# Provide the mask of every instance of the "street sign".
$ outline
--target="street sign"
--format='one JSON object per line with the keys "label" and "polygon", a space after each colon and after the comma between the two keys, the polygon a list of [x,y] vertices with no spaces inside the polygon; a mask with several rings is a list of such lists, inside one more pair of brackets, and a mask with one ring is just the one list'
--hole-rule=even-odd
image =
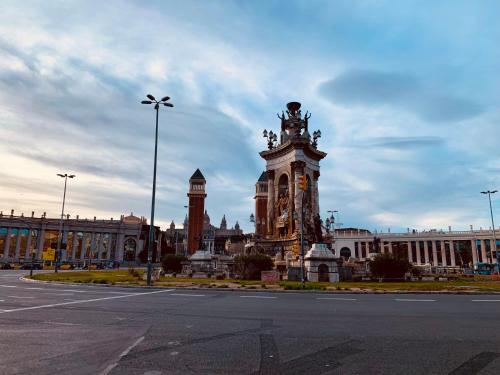
{"label": "street sign", "polygon": [[54,261],[55,259],[55,255],[56,251],[53,249],[45,249],[43,252],[43,260],[50,261]]}

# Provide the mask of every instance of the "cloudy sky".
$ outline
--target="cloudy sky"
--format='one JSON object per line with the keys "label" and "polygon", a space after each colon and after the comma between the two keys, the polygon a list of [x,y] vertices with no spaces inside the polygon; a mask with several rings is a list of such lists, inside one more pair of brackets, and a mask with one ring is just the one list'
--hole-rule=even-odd
{"label": "cloudy sky", "polygon": [[[149,216],[151,191],[154,131],[154,108],[138,104],[149,93],[161,97],[169,94],[175,108],[163,108],[160,117],[157,221],[165,227],[173,218],[179,225],[184,219],[188,178],[199,167],[207,179],[207,208],[215,225],[225,213],[230,226],[238,220],[245,230],[253,228],[247,219],[253,210],[254,183],[265,167],[257,152],[265,148],[262,130],[280,128],[276,114],[294,99],[313,114],[309,126],[322,131],[319,148],[329,153],[321,165],[320,202],[323,218],[327,210],[338,209],[343,226],[396,230],[442,228],[468,229],[469,225],[489,227],[489,208],[481,190],[500,188],[500,47],[499,1],[283,1],[13,1],[0,2],[0,210],[58,216],[64,183],[55,173],[76,173],[68,188],[67,213],[82,217],[115,218],[128,213]],[[494,209],[500,213],[500,197],[494,197]]]}

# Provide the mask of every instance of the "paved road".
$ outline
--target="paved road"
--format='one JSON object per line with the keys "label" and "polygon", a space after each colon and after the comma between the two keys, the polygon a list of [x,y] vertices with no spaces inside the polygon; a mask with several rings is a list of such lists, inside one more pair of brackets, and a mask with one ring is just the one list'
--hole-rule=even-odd
{"label": "paved road", "polygon": [[349,295],[212,291],[165,290],[93,286],[50,285],[18,281],[21,271],[0,271],[0,374],[148,374],[384,374],[500,374],[500,295]]}

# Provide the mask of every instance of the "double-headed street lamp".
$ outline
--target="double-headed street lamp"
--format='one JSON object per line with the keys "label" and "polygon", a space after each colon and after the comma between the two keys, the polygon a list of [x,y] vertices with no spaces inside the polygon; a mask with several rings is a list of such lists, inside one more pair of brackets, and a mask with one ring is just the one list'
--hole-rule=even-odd
{"label": "double-headed street lamp", "polygon": [[61,216],[59,226],[59,232],[58,237],[56,254],[55,271],[57,274],[58,270],[58,264],[59,266],[61,248],[62,238],[63,237],[62,232],[63,220],[64,216],[65,200],[67,183],[67,179],[77,177],[74,175],[69,175],[66,173],[64,174],[58,174],[56,175],[64,179],[64,189]]}
{"label": "double-headed street lamp", "polygon": [[150,100],[145,100],[140,103],[145,104],[155,104],[154,108],[156,111],[155,145],[154,158],[153,184],[152,191],[151,217],[150,224],[148,247],[147,274],[147,285],[151,287],[152,265],[152,248],[154,241],[154,222],[155,202],[156,182],[157,160],[158,129],[159,108],[161,104],[167,107],[173,107],[173,104],[167,102],[171,97],[165,96],[158,102],[153,95],[149,94],[146,97]]}
{"label": "double-headed street lamp", "polygon": [[500,275],[500,255],[498,251],[497,250],[496,235],[494,221],[492,208],[491,199],[491,194],[497,193],[497,189],[492,191],[488,190],[486,191],[482,191],[481,194],[486,194],[488,195],[490,211],[492,227],[493,232],[494,248],[490,248],[490,249],[492,260],[493,263],[493,250],[495,251],[497,260],[497,271]]}

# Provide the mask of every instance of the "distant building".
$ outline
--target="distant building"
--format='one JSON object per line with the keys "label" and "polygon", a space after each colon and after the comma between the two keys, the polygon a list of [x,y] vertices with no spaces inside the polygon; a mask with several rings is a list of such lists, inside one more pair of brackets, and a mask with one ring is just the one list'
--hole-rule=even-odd
{"label": "distant building", "polygon": [[[65,262],[80,263],[91,261],[98,262],[116,261],[121,262],[134,262],[139,261],[140,254],[147,248],[149,226],[145,217],[137,217],[130,213],[129,217],[122,215],[119,220],[82,219],[77,216],[73,219],[65,215],[62,226],[62,241],[61,260]],[[5,215],[0,211],[0,262],[21,262],[33,259],[41,260],[43,252],[51,248],[56,249],[59,234],[60,218],[47,218],[45,213],[40,217],[35,217],[33,211],[30,217],[22,216],[15,216],[13,209],[10,215]],[[161,243],[161,233],[158,227],[155,227],[156,231],[157,244]],[[158,248],[154,248],[154,255],[156,255]]]}

